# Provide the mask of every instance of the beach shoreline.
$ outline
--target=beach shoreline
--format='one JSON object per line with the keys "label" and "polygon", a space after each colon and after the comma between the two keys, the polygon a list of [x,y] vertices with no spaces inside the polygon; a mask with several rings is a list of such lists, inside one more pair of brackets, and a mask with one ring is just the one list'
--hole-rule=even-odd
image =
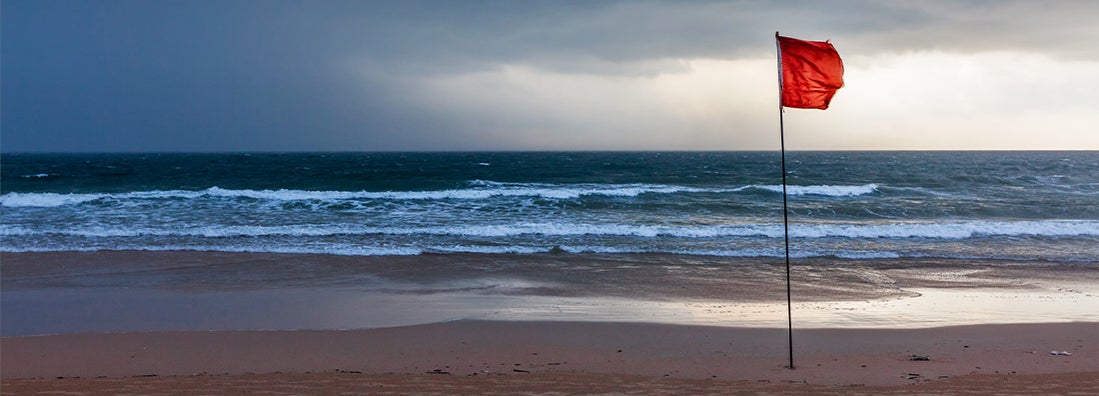
{"label": "beach shoreline", "polygon": [[[316,329],[341,330],[404,326],[459,320],[640,322],[731,327],[779,328],[786,327],[785,276],[779,259],[664,255],[604,255],[566,254],[510,255],[484,254],[405,256],[355,256],[169,251],[106,251],[86,252],[3,253],[2,301],[4,313],[0,334],[7,336],[100,332]],[[1089,263],[1029,262],[974,260],[910,259],[843,260],[799,259],[792,274],[796,328],[925,328],[957,325],[1099,321],[1091,307],[1099,303],[1099,269]]]}
{"label": "beach shoreline", "polygon": [[[1089,263],[895,259],[845,261],[820,259],[799,260],[795,267],[794,370],[789,369],[782,282],[768,279],[780,269],[775,260],[662,255],[441,255],[370,257],[252,253],[110,251],[96,252],[3,253],[3,336],[0,340],[0,369],[5,395],[40,391],[129,389],[168,394],[215,389],[240,393],[286,387],[299,393],[370,392],[368,385],[402,393],[554,392],[727,393],[740,391],[807,394],[864,392],[869,394],[998,390],[1039,393],[1093,392],[1099,385],[1099,319],[1088,309],[1099,296],[1096,268]],[[616,267],[612,277],[599,270]]]}

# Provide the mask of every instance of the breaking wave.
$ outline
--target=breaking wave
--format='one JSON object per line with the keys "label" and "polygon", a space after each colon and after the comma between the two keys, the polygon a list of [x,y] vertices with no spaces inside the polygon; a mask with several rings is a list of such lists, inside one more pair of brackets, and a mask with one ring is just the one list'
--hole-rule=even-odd
{"label": "breaking wave", "polygon": [[[177,226],[158,228],[91,226],[72,228],[29,228],[12,225],[0,225],[0,236],[60,235],[97,238],[114,237],[171,236],[214,238],[237,237],[286,236],[317,237],[347,235],[432,235],[474,237],[508,237],[528,235],[555,236],[604,236],[648,238],[667,237],[695,239],[700,238],[747,237],[780,238],[783,234],[782,224],[747,224],[688,226],[554,223],[526,223],[503,225],[471,225],[408,227],[373,227],[351,224],[287,225],[265,226],[211,225],[193,227]],[[833,238],[873,239],[878,238],[903,239],[911,238],[956,239],[990,236],[1086,237],[1099,236],[1099,221],[1079,220],[1044,220],[1040,221],[975,221],[940,223],[842,224],[792,224],[790,230],[791,237],[804,239]]]}
{"label": "breaking wave", "polygon": [[[706,188],[685,186],[650,184],[557,184],[535,183],[503,183],[484,181],[472,181],[469,188],[428,191],[387,191],[381,192],[359,191],[333,191],[228,189],[213,187],[202,190],[160,190],[117,193],[25,193],[13,192],[0,195],[0,207],[54,207],[80,204],[104,199],[123,200],[189,199],[206,198],[244,198],[274,201],[300,201],[304,200],[327,201],[361,200],[477,200],[498,197],[534,197],[553,200],[574,199],[586,196],[635,197],[644,194],[709,193],[735,193],[749,191],[782,192],[782,185],[751,185],[733,188]],[[855,186],[829,185],[788,186],[788,194],[793,195],[816,195],[834,197],[843,197],[865,195],[878,191],[878,184],[867,184]]]}

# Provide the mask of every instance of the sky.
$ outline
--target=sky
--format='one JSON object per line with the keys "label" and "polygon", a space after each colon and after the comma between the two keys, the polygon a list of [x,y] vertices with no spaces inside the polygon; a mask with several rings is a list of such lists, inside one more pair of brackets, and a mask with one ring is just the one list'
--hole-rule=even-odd
{"label": "sky", "polygon": [[788,150],[1099,150],[1099,1],[562,1],[281,1],[277,0],[39,1],[5,0],[0,4],[0,152],[29,152],[644,150],[778,150],[779,134],[775,33],[808,40],[830,40],[845,61],[845,84],[827,110],[786,109],[784,121]]}

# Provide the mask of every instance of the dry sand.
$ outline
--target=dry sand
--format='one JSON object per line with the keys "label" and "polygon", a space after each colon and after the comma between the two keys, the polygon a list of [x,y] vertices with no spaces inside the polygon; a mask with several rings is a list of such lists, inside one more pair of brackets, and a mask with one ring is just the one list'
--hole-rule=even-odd
{"label": "dry sand", "polygon": [[[399,392],[452,394],[509,393],[713,393],[750,392],[780,394],[846,394],[994,392],[1048,394],[1099,394],[1099,323],[987,325],[898,330],[880,329],[795,329],[796,370],[787,370],[786,330],[622,323],[461,321],[437,324],[353,331],[244,331],[83,334],[2,338],[3,394],[34,394],[38,392],[75,392],[79,394],[236,394],[265,393],[314,394]],[[910,355],[929,356],[929,361],[910,361]],[[1051,350],[1070,352],[1071,356],[1050,355]]]}
{"label": "dry sand", "polygon": [[460,377],[445,375],[377,375],[342,372],[291,373],[244,375],[41,380],[4,380],[2,394],[16,395],[51,394],[76,395],[119,395],[123,394],[190,395],[232,394],[237,395],[366,395],[389,394],[453,395],[512,394],[647,394],[680,395],[687,394],[844,395],[935,394],[974,394],[1093,395],[1098,392],[1095,373],[1078,373],[1035,375],[969,375],[914,385],[872,386],[827,386],[790,382],[699,380],[584,373],[553,374],[541,373]]}

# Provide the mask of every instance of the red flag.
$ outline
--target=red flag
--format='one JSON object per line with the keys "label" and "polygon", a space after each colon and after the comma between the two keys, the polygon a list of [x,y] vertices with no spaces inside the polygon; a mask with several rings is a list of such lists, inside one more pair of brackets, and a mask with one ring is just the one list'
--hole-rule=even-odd
{"label": "red flag", "polygon": [[793,108],[809,108],[826,109],[836,91],[843,86],[843,64],[835,48],[828,42],[807,41],[776,35],[781,59],[781,105]]}

